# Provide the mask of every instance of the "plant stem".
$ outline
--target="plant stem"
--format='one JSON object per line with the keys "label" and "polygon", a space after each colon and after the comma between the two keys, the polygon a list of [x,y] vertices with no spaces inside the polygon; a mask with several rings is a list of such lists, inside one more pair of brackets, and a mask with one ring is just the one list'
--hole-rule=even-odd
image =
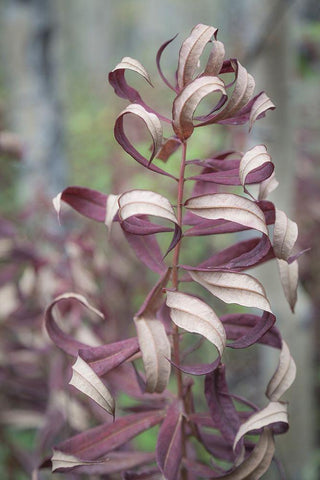
{"label": "plant stem", "polygon": [[[182,155],[179,178],[177,201],[177,215],[178,225],[182,228],[182,212],[184,188],[185,177],[186,155],[187,145],[185,141],[182,145]],[[178,290],[179,286],[178,273],[178,268],[181,243],[181,238],[174,250],[173,259],[172,284],[174,289]],[[178,326],[174,324],[173,327],[174,328],[173,341],[174,357],[176,365],[180,366],[179,330]],[[183,380],[182,373],[177,367],[175,370],[176,374],[178,397],[183,402],[185,411],[186,409],[185,398],[183,390]],[[182,431],[182,455],[186,456],[186,443],[184,423],[183,422]],[[186,469],[182,467],[181,474],[183,480],[188,480],[188,474]]]}

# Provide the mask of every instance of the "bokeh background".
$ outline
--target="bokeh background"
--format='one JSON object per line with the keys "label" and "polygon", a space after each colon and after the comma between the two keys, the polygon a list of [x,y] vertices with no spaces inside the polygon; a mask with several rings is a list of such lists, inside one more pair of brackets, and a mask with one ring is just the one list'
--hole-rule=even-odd
{"label": "bokeh background", "polygon": [[[128,187],[156,189],[158,180],[147,174],[120,150],[113,137],[114,118],[126,104],[117,98],[107,82],[107,73],[125,56],[137,58],[151,74],[155,91],[133,76],[132,80],[154,106],[166,105],[167,95],[157,76],[155,58],[159,45],[179,32],[178,38],[164,53],[162,64],[169,76],[175,71],[179,44],[197,22],[219,27],[218,39],[225,43],[228,57],[236,57],[256,77],[257,91],[265,90],[278,108],[255,126],[249,138],[246,129],[210,129],[192,149],[195,156],[231,147],[245,149],[257,143],[266,143],[274,161],[280,186],[271,198],[297,222],[300,230],[299,247],[312,249],[300,259],[301,285],[297,310],[294,316],[279,297],[280,287],[275,281],[274,266],[260,273],[277,313],[282,331],[297,362],[299,376],[289,395],[291,418],[291,431],[278,441],[278,451],[290,479],[313,480],[320,478],[320,352],[320,265],[319,261],[320,209],[320,114],[320,6],[317,0],[152,0],[0,0],[0,333],[0,445],[1,479],[28,479],[37,460],[52,443],[45,417],[60,413],[61,425],[68,421],[73,429],[84,429],[87,414],[83,404],[75,404],[76,414],[61,412],[71,400],[63,397],[64,362],[42,337],[41,322],[44,308],[53,296],[66,290],[76,289],[99,302],[109,318],[108,340],[123,328],[148,289],[151,281],[120,239],[108,248],[103,230],[67,211],[62,227],[57,224],[50,199],[68,185],[82,185],[109,193],[118,193]],[[232,380],[235,388],[254,391],[269,378],[275,361],[264,351],[247,358],[236,370]],[[142,144],[146,139],[137,131],[134,138]],[[106,335],[94,324],[95,337]],[[125,281],[135,272],[134,286]],[[109,292],[110,303],[105,304],[105,292]],[[93,335],[88,328],[81,335]],[[252,367],[253,358],[260,368]],[[271,472],[268,478],[279,478]]]}

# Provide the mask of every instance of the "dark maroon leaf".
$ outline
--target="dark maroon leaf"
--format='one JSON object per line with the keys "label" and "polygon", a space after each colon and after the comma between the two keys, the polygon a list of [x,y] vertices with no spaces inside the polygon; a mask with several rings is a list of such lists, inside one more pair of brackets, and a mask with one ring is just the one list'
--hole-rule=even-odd
{"label": "dark maroon leaf", "polygon": [[[236,186],[241,184],[239,176],[239,168],[235,168],[231,169],[213,172],[210,168],[206,167],[203,172],[199,175],[194,176],[189,178],[189,180],[201,180],[203,181],[226,185],[232,185]],[[254,184],[259,183],[270,177],[274,170],[274,165],[270,162],[266,162],[266,163],[250,172],[246,178],[246,184]]]}
{"label": "dark maroon leaf", "polygon": [[158,233],[168,232],[172,232],[174,230],[170,227],[167,227],[153,223],[149,221],[147,216],[133,216],[121,222],[121,226],[124,232],[135,235],[152,235]]}
{"label": "dark maroon leaf", "polygon": [[179,401],[175,401],[169,408],[160,429],[157,442],[156,453],[157,463],[161,471],[167,480],[175,480],[178,478],[178,474],[182,457],[182,421],[183,423],[182,408]]}
{"label": "dark maroon leaf", "polygon": [[210,413],[214,421],[224,438],[232,445],[240,424],[240,420],[229,393],[225,375],[225,365],[221,364],[215,371],[207,375],[205,379],[205,394]]}
{"label": "dark maroon leaf", "polygon": [[198,376],[205,375],[209,374],[215,371],[218,366],[219,366],[221,361],[220,357],[218,357],[214,362],[207,364],[208,363],[189,365],[177,365],[174,361],[170,360],[171,364],[176,368],[184,373]]}
{"label": "dark maroon leaf", "polygon": [[117,367],[133,355],[139,351],[138,339],[135,337],[109,344],[79,350],[79,354],[83,360],[85,360],[95,372],[98,376],[102,376],[109,371]]}
{"label": "dark maroon leaf", "polygon": [[92,428],[84,432],[74,436],[56,446],[55,449],[78,457],[84,460],[94,460],[121,446],[140,433],[160,423],[166,414],[162,411],[154,411],[137,413],[118,418],[113,424],[104,424],[100,426]]}
{"label": "dark maroon leaf", "polygon": [[250,314],[231,314],[225,315],[220,318],[225,328],[228,340],[236,340],[231,344],[227,344],[228,347],[233,348],[245,348],[241,346],[243,345],[249,346],[251,343],[254,337],[257,337],[256,342],[274,347],[280,349],[282,344],[281,335],[277,328],[273,325],[275,322],[275,316],[268,312],[264,312],[262,317]]}
{"label": "dark maroon leaf", "polygon": [[206,271],[215,270],[217,267],[225,269],[233,269],[240,270],[247,269],[262,263],[274,257],[272,247],[269,239],[265,234],[260,238],[256,238],[247,240],[240,242],[217,253],[195,267],[183,265],[181,266],[186,270],[197,270]]}
{"label": "dark maroon leaf", "polygon": [[140,260],[148,267],[153,271],[160,274],[165,271],[166,267],[163,261],[163,256],[160,248],[156,238],[154,235],[137,235],[124,231],[125,236],[129,244],[134,251],[139,260]]}
{"label": "dark maroon leaf", "polygon": [[157,53],[156,58],[156,62],[159,74],[165,84],[171,89],[176,92],[178,92],[178,89],[172,86],[165,76],[164,75],[161,68],[160,63],[161,57],[163,52],[168,45],[173,41],[174,41],[178,34],[176,34],[176,35],[167,41],[162,44]]}
{"label": "dark maroon leaf", "polygon": [[68,204],[70,206],[77,211],[88,218],[104,223],[106,216],[106,204],[108,195],[102,193],[98,191],[83,187],[77,186],[71,186],[62,191],[61,196],[61,200]]}
{"label": "dark maroon leaf", "polygon": [[226,345],[230,348],[247,348],[260,340],[273,326],[276,320],[275,316],[269,312],[264,312],[261,317],[250,314],[229,314],[221,317],[221,321],[223,322],[227,335],[228,340],[231,339],[235,339],[235,341]]}
{"label": "dark maroon leaf", "polygon": [[115,123],[114,130],[114,136],[117,141],[125,151],[139,163],[148,169],[154,172],[176,179],[174,176],[163,170],[158,167],[152,163],[147,158],[143,156],[136,150],[128,139],[124,132],[123,115],[119,115]]}

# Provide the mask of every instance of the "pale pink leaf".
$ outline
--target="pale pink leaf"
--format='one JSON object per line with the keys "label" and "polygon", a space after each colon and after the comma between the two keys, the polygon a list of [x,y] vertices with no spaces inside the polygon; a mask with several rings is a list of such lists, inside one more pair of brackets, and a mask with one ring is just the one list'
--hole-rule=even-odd
{"label": "pale pink leaf", "polygon": [[254,430],[258,430],[265,427],[271,426],[277,423],[285,424],[287,427],[288,423],[287,404],[279,402],[270,402],[265,408],[259,411],[252,414],[240,427],[238,431],[234,440],[234,450],[241,439],[248,433]]}
{"label": "pale pink leaf", "polygon": [[128,114],[132,114],[142,119],[146,126],[152,138],[153,145],[152,152],[150,157],[149,162],[151,162],[162,145],[163,139],[163,132],[161,123],[157,115],[151,112],[148,112],[142,105],[138,104],[130,104],[126,109],[121,112],[117,118],[123,117]]}
{"label": "pale pink leaf", "polygon": [[182,44],[179,54],[179,60],[177,74],[177,82],[180,90],[192,81],[198,68],[200,57],[205,47],[212,37],[218,31],[214,27],[201,24],[197,24],[192,30],[190,35]]}
{"label": "pale pink leaf", "polygon": [[201,217],[212,220],[222,219],[234,222],[259,231],[267,235],[268,233],[264,214],[257,204],[246,198],[233,194],[210,194],[188,199],[185,204],[186,208],[193,213]]}
{"label": "pale pink leaf", "polygon": [[213,40],[215,41],[212,42],[212,47],[207,64],[204,71],[203,75],[217,76],[219,74],[222,67],[225,54],[225,50],[224,45],[222,42]]}
{"label": "pale pink leaf", "polygon": [[136,215],[154,215],[168,220],[176,224],[178,223],[172,206],[166,198],[156,192],[144,190],[132,190],[122,194],[119,198],[118,202],[120,207],[119,213],[122,220],[125,220],[130,217]]}
{"label": "pale pink leaf", "polygon": [[[195,110],[203,98],[214,92],[218,92],[222,95],[226,95],[224,84],[222,80],[217,77],[205,76],[198,78],[184,88],[174,101],[173,106],[173,128],[177,136],[183,141],[190,137],[194,129],[193,118]],[[217,104],[218,106],[220,102],[220,98]]]}
{"label": "pale pink leaf", "polygon": [[96,373],[94,371],[79,355],[76,361],[72,367],[73,373],[72,377],[69,383],[93,400],[111,415],[114,416],[115,408],[115,403],[112,395]]}
{"label": "pale pink leaf", "polygon": [[51,459],[52,465],[52,473],[59,469],[68,469],[73,468],[79,466],[87,466],[99,463],[99,461],[89,461],[83,460],[73,455],[64,453],[58,450],[53,449],[53,455]]}
{"label": "pale pink leaf", "polygon": [[118,204],[118,200],[120,196],[121,195],[117,195],[109,194],[106,203],[106,209],[105,224],[110,234],[113,221],[113,220],[117,213],[119,208]]}
{"label": "pale pink leaf", "polygon": [[288,260],[291,254],[293,248],[298,236],[298,228],[296,223],[289,219],[283,211],[276,209],[276,218],[274,226],[273,241],[273,246],[274,252],[276,257],[283,260]]}
{"label": "pale pink leaf", "polygon": [[265,145],[257,145],[246,152],[243,156],[240,162],[239,171],[239,175],[242,186],[245,188],[246,179],[249,173],[255,169],[267,163],[271,163],[270,156],[267,152]]}
{"label": "pale pink leaf", "polygon": [[221,357],[226,344],[226,336],[224,328],[220,320],[214,311],[206,303],[199,299],[190,295],[181,292],[167,291],[167,304],[170,309],[170,315],[173,322],[178,326],[189,332],[200,334],[206,338],[215,345]]}
{"label": "pale pink leaf", "polygon": [[277,260],[280,276],[280,278],[284,293],[287,300],[293,313],[297,299],[297,291],[299,276],[299,272],[298,263],[295,259],[290,265],[286,260],[278,259]]}
{"label": "pale pink leaf", "polygon": [[257,96],[255,101],[252,106],[250,113],[249,122],[249,129],[251,130],[252,127],[255,121],[265,114],[266,111],[270,109],[275,109],[275,106],[268,96],[267,96],[265,92],[262,92],[261,94]]}
{"label": "pale pink leaf", "polygon": [[282,348],[280,354],[279,363],[276,370],[267,387],[266,394],[270,401],[278,401],[287,390],[291,386],[295,379],[296,375],[296,366],[294,361],[290,353],[288,346],[285,341],[282,341]]}
{"label": "pale pink leaf", "polygon": [[249,307],[257,308],[271,312],[271,308],[264,289],[261,283],[254,277],[244,273],[216,271],[211,272],[195,271],[188,271],[192,279],[204,287],[215,296],[227,303],[234,303]]}
{"label": "pale pink leaf", "polygon": [[162,290],[166,285],[169,279],[171,273],[168,269],[162,276],[149,294],[146,300],[134,318],[136,328],[146,376],[146,390],[151,393],[154,392],[161,393],[166,387],[170,376],[171,366],[168,360],[171,356],[171,347],[163,324],[156,316],[157,312],[160,308],[163,302],[163,294]]}
{"label": "pale pink leaf", "polygon": [[111,71],[114,72],[121,69],[134,71],[143,77],[144,77],[147,82],[152,86],[151,80],[149,75],[145,68],[144,67],[139,61],[134,59],[130,57],[124,57],[119,64],[117,64],[115,68]]}
{"label": "pale pink leaf", "polygon": [[270,193],[271,193],[278,187],[279,183],[276,178],[274,172],[273,172],[270,177],[266,179],[259,184],[259,195],[258,197],[259,201],[266,200]]}

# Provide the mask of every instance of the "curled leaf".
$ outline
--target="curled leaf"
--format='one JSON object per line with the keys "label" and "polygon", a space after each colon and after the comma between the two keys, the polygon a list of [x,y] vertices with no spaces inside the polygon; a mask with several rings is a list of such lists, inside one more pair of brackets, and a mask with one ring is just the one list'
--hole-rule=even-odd
{"label": "curled leaf", "polygon": [[61,330],[56,323],[53,310],[56,305],[61,301],[72,299],[77,301],[100,317],[104,319],[104,315],[96,309],[87,301],[85,297],[76,293],[66,293],[55,298],[52,302],[47,309],[45,313],[45,325],[48,333],[52,341],[60,348],[67,353],[73,356],[77,356],[78,350],[90,347],[89,345],[85,344],[74,339],[72,337]]}
{"label": "curled leaf", "polygon": [[[181,238],[181,229],[179,226],[172,206],[166,198],[159,194],[151,191],[141,190],[132,190],[121,195],[118,200],[119,206],[119,215],[122,221],[136,215],[154,215],[169,220],[175,224],[175,231],[174,236],[167,253],[174,248]],[[141,229],[141,235],[146,234]]]}
{"label": "curled leaf", "polygon": [[53,201],[54,207],[58,215],[59,215],[61,207],[61,201],[63,201],[81,214],[88,218],[95,220],[99,222],[104,222],[106,217],[106,206],[108,195],[101,193],[101,192],[83,187],[75,186],[70,186],[65,189],[54,198]]}
{"label": "curled leaf", "polygon": [[152,86],[151,80],[149,75],[148,73],[142,64],[138,61],[130,57],[124,57],[119,64],[117,64],[115,68],[111,71],[114,72],[117,70],[126,70],[126,69],[134,71],[144,77],[147,82]]}
{"label": "curled leaf", "polygon": [[203,75],[217,76],[220,72],[222,67],[225,54],[225,50],[224,45],[222,42],[215,40],[213,41],[212,42],[212,46],[208,61],[204,71]]}
{"label": "curled leaf", "polygon": [[69,383],[93,400],[111,415],[114,416],[115,408],[115,403],[113,397],[107,388],[94,371],[79,355],[76,361],[72,367],[73,373],[72,377]]}
{"label": "curled leaf", "polygon": [[279,183],[276,179],[275,176],[274,172],[273,172],[270,177],[261,182],[259,186],[259,195],[258,197],[259,201],[266,200],[270,193],[272,192],[278,187]]}
{"label": "curled leaf", "polygon": [[109,194],[106,203],[106,209],[105,224],[108,229],[110,234],[113,221],[118,211],[118,200],[120,195],[117,195]]}
{"label": "curled leaf", "polygon": [[[280,428],[284,427],[285,431],[288,427],[287,405],[283,403],[279,402],[270,402],[265,408],[255,413],[248,418],[240,427],[238,431],[234,440],[234,450],[241,438],[249,432],[254,430],[258,430],[265,427],[271,426],[275,424],[282,424]],[[282,429],[279,431],[283,431]]]}
{"label": "curled leaf", "polygon": [[176,35],[164,43],[162,44],[157,53],[156,58],[156,62],[159,74],[162,79],[167,86],[174,91],[176,91],[176,90],[170,83],[164,75],[162,71],[162,69],[160,65],[160,62],[162,54],[165,49],[177,36],[177,33]]}
{"label": "curled leaf", "polygon": [[242,158],[240,162],[239,171],[239,175],[241,183],[245,190],[246,179],[249,173],[267,163],[271,163],[270,156],[267,152],[265,145],[259,145],[252,148],[245,153]]}
{"label": "curled leaf", "polygon": [[297,239],[298,235],[298,228],[296,223],[289,219],[283,211],[276,209],[276,218],[274,226],[273,241],[273,247],[276,258],[289,261],[288,260],[290,256],[294,245]]}
{"label": "curled leaf", "polygon": [[177,74],[177,81],[179,89],[183,88],[192,81],[199,64],[200,57],[205,47],[212,37],[217,32],[216,28],[202,24],[198,24],[193,28],[189,37],[182,44],[179,54],[179,60]]}
{"label": "curled leaf", "polygon": [[192,279],[207,289],[215,296],[227,303],[235,303],[244,306],[258,308],[271,312],[271,308],[264,289],[261,283],[255,278],[247,274],[235,272],[227,272],[217,271],[213,272],[193,271],[188,271]]}
{"label": "curled leaf", "polygon": [[210,195],[204,195],[188,199],[185,203],[186,208],[193,213],[201,217],[212,220],[222,219],[238,223],[247,227],[258,230],[267,235],[268,235],[265,218],[263,212],[255,203],[250,200],[235,194],[212,194]]}
{"label": "curled leaf", "polygon": [[260,94],[255,97],[253,104],[251,108],[249,120],[249,129],[250,131],[255,121],[260,118],[264,116],[266,111],[270,109],[272,110],[276,108],[272,101],[270,99],[266,94],[265,92],[261,92]]}
{"label": "curled leaf", "polygon": [[297,260],[295,260],[291,263],[289,263],[285,260],[277,259],[278,269],[279,267],[280,278],[284,293],[287,300],[293,313],[297,299],[297,291],[299,276],[299,269]]}
{"label": "curled leaf", "polygon": [[169,379],[171,368],[169,360],[171,356],[171,347],[164,327],[161,321],[157,319],[156,315],[163,302],[163,295],[162,290],[166,285],[170,276],[170,270],[167,270],[162,276],[149,294],[146,300],[134,318],[136,328],[141,352],[146,375],[146,392],[156,392],[161,393],[166,387]]}
{"label": "curled leaf", "polygon": [[221,357],[226,344],[226,337],[224,327],[216,314],[206,303],[199,299],[190,295],[184,293],[178,292],[167,291],[167,304],[170,309],[170,315],[173,322],[178,326],[189,332],[197,333],[203,336],[216,346],[216,347]]}
{"label": "curled leaf", "polygon": [[[193,118],[195,110],[203,98],[214,92],[218,92],[224,97],[226,94],[223,81],[217,77],[206,76],[198,78],[184,88],[174,101],[173,106],[173,128],[177,136],[183,141],[187,139],[191,136],[194,129]],[[216,107],[220,106],[221,97],[217,103]]]}
{"label": "curled leaf", "polygon": [[288,346],[285,341],[282,341],[282,348],[280,354],[279,363],[277,367],[276,371],[270,381],[267,388],[266,394],[270,401],[278,401],[282,396],[288,389],[292,384],[296,376],[296,366],[294,361],[290,353]]}

